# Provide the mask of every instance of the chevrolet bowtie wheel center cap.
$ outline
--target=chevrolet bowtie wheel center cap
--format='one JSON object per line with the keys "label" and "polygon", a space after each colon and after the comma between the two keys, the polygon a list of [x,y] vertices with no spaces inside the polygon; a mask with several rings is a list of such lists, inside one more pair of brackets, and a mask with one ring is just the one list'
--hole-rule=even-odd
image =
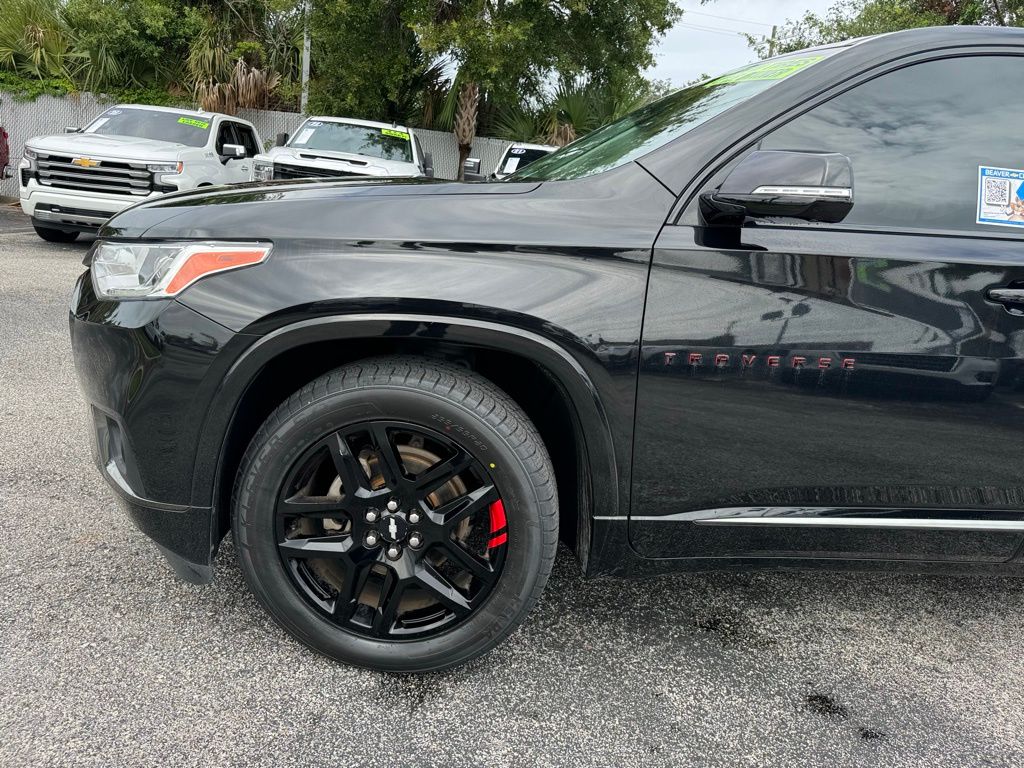
{"label": "chevrolet bowtie wheel center cap", "polygon": [[402,542],[405,538],[408,532],[408,524],[403,514],[397,514],[384,513],[380,518],[377,528],[382,538],[387,542],[396,543]]}

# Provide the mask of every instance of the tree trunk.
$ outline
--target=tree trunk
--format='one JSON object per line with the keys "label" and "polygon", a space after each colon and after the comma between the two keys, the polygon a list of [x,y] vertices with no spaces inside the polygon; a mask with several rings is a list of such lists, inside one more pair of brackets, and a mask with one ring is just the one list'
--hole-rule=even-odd
{"label": "tree trunk", "polygon": [[476,134],[479,100],[479,89],[477,83],[471,81],[463,84],[458,99],[453,131],[459,150],[459,157],[457,175],[458,180],[464,180],[464,164],[469,155]]}

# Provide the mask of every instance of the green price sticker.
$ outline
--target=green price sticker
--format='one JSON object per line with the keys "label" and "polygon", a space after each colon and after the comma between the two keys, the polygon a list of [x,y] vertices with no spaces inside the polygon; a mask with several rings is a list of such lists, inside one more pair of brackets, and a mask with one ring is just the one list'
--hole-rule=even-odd
{"label": "green price sticker", "polygon": [[409,134],[405,132],[384,128],[386,129],[381,129],[381,134],[405,140],[408,141],[409,139]]}
{"label": "green price sticker", "polygon": [[177,120],[179,124],[187,125],[205,130],[209,129],[209,122],[187,117],[181,117]]}
{"label": "green price sticker", "polygon": [[814,55],[755,64],[722,76],[711,81],[710,85],[730,84],[754,81],[774,81],[784,79],[823,59],[824,55]]}

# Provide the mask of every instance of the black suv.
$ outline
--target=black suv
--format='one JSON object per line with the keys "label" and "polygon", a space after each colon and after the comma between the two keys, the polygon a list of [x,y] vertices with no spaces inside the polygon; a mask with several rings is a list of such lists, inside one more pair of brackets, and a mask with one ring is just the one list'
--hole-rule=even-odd
{"label": "black suv", "polygon": [[339,660],[379,669],[421,671],[459,664],[495,646],[523,619],[544,587],[560,536],[589,576],[745,566],[1019,571],[1024,537],[1024,128],[1024,33],[992,28],[934,28],[884,36],[779,57],[676,92],[497,183],[367,180],[273,183],[174,195],[124,211],[106,224],[74,292],[70,323],[77,366],[95,429],[97,462],[136,520],[185,579],[208,582],[217,545],[230,528],[248,584],[277,621],[301,641]]}

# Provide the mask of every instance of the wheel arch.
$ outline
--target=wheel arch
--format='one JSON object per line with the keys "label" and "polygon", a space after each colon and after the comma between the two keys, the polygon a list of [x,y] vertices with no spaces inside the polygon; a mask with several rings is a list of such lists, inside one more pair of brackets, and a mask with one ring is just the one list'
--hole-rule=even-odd
{"label": "wheel arch", "polygon": [[313,379],[345,363],[383,354],[411,354],[455,361],[493,381],[521,405],[537,426],[555,465],[562,511],[563,536],[586,571],[591,547],[592,515],[620,515],[618,474],[611,431],[599,391],[587,369],[563,345],[531,331],[502,324],[437,315],[363,314],[315,318],[291,323],[266,334],[250,346],[230,368],[210,405],[197,449],[196,471],[193,476],[193,503],[213,506],[219,522],[214,528],[213,550],[229,527],[231,487],[240,459],[254,433],[277,404]]}

